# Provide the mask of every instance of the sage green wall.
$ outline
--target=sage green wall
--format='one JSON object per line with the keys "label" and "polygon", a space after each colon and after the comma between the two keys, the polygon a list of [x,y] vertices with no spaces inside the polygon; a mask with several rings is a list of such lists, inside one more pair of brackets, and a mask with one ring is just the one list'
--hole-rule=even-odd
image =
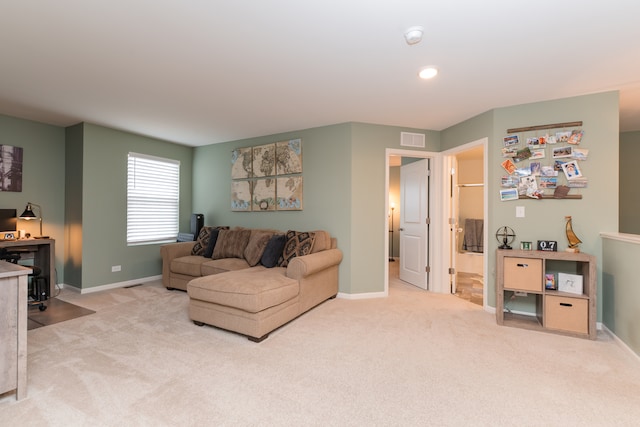
{"label": "sage green wall", "polygon": [[640,187],[637,182],[638,176],[636,171],[640,158],[640,131],[634,132],[624,132],[620,134],[620,157],[619,155],[620,167],[619,178],[620,188],[619,198],[620,202],[619,225],[619,231],[625,233],[640,234],[640,222],[638,213],[640,212]]}
{"label": "sage green wall", "polygon": [[[385,148],[400,148],[400,131],[417,131],[412,129],[354,123],[348,123],[242,140],[196,148],[194,156],[194,211],[205,215],[205,224],[256,227],[267,227],[284,230],[291,229],[325,229],[338,239],[338,245],[345,255],[340,268],[340,292],[351,294],[384,291],[384,266],[371,260],[381,260],[387,249],[384,244],[385,174]],[[230,183],[231,153],[234,148],[255,146],[294,138],[303,138],[304,210],[294,212],[231,212]],[[439,141],[437,132],[427,132],[427,151],[437,151]]]}
{"label": "sage green wall", "polygon": [[[325,229],[337,238],[338,245],[344,253],[344,259],[340,267],[340,292],[349,292],[347,278],[351,269],[350,256],[349,222],[351,206],[350,183],[350,124],[340,124],[330,126],[246,139],[195,148],[194,157],[193,197],[193,212],[205,214],[205,225],[221,225],[271,228],[285,231],[289,229],[300,230]],[[296,138],[302,138],[303,168],[303,211],[269,212],[232,212],[230,191],[231,161],[232,150],[239,147],[251,147]]]}
{"label": "sage green wall", "polygon": [[64,246],[59,245],[57,251],[63,251],[64,259],[64,283],[78,288],[82,287],[82,223],[83,211],[82,207],[83,197],[83,136],[84,124],[80,124],[66,128],[65,163],[65,237]]}
{"label": "sage green wall", "polygon": [[[65,193],[65,134],[63,128],[27,120],[0,115],[0,144],[14,146],[23,148],[23,173],[22,192],[0,192],[0,208],[17,209],[17,215],[21,214],[29,201],[42,206],[43,226],[43,234],[47,235],[56,240],[57,246],[64,243],[64,207],[62,203]],[[27,221],[18,219],[17,229],[24,229],[33,235],[39,235],[39,221]],[[63,257],[63,252],[56,246],[55,264],[58,282],[64,280]]]}
{"label": "sage green wall", "polygon": [[640,309],[640,288],[638,279],[637,264],[640,257],[640,246],[637,242],[633,243],[603,238],[603,279],[602,291],[603,323],[619,338],[629,346],[636,354],[640,355]]}
{"label": "sage green wall", "polygon": [[[388,249],[385,244],[386,198],[385,189],[386,169],[386,148],[436,152],[440,151],[440,132],[358,123],[352,123],[351,128],[351,204],[352,208],[350,220],[351,258],[351,275],[349,283],[349,292],[353,294],[377,292],[383,292],[385,281],[385,265],[381,261],[387,257]],[[425,148],[420,150],[400,146],[400,132],[425,133]]]}
{"label": "sage green wall", "polygon": [[[562,252],[567,246],[564,230],[566,214],[573,217],[574,230],[583,242],[581,246],[581,251],[598,256],[598,271],[599,295],[601,295],[602,271],[602,248],[599,231],[618,231],[618,137],[619,131],[618,92],[608,92],[597,94],[496,109],[490,114],[482,115],[481,125],[477,127],[472,124],[480,120],[480,116],[443,131],[443,144],[449,148],[487,136],[489,137],[488,157],[488,206],[489,216],[486,222],[490,236],[501,226],[511,226],[517,234],[516,247],[519,241],[556,240]],[[500,164],[503,160],[500,151],[506,130],[511,128],[574,121],[583,120],[584,139],[580,147],[589,149],[589,159],[581,163],[584,175],[589,179],[589,187],[580,191],[583,196],[582,200],[546,200],[522,199],[515,201],[501,202],[499,198],[500,178],[505,173]],[[488,286],[488,304],[495,307],[495,254],[498,244],[495,239],[489,238],[488,253],[489,276],[485,282]],[[525,206],[526,218],[515,218],[515,206]],[[493,124],[488,127],[485,120],[492,117]],[[598,304],[599,320],[601,317],[601,302],[599,298]]]}
{"label": "sage green wall", "polygon": [[445,151],[450,150],[464,144],[478,140],[486,137],[490,137],[493,133],[494,126],[494,118],[495,110],[491,110],[486,112],[446,129],[441,132],[441,151]]}
{"label": "sage green wall", "polygon": [[[133,152],[180,160],[180,228],[188,228],[192,202],[191,194],[192,182],[192,164],[193,148],[91,124],[83,123],[82,162],[83,174],[82,183],[82,290],[102,285],[129,281],[161,274],[161,260],[159,256],[159,245],[126,246],[127,153]],[[121,272],[111,272],[112,265],[122,265]],[[70,258],[79,256],[71,253]]]}

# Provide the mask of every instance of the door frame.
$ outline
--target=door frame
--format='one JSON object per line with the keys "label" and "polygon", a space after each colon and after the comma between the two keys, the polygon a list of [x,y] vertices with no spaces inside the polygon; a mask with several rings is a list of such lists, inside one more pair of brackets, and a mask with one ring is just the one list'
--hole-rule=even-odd
{"label": "door frame", "polygon": [[[429,195],[430,217],[430,229],[428,241],[429,248],[427,264],[431,269],[428,291],[442,293],[445,288],[442,283],[444,278],[443,272],[439,266],[443,264],[441,251],[433,250],[440,247],[444,237],[442,227],[438,226],[442,223],[441,217],[443,210],[436,208],[443,199],[443,195],[441,153],[422,151],[385,148],[385,187],[384,234],[385,249],[389,247],[389,226],[388,213],[390,209],[389,202],[389,180],[390,156],[408,157],[430,159],[430,175],[428,191]],[[388,297],[389,287],[389,270],[388,249],[383,252],[384,272],[384,295]]]}
{"label": "door frame", "polygon": [[[452,250],[452,240],[449,235],[449,230],[450,226],[449,221],[453,214],[447,198],[449,194],[452,194],[451,181],[449,177],[452,159],[456,154],[481,145],[483,146],[483,183],[484,181],[483,200],[484,204],[483,211],[484,220],[483,235],[484,246],[483,267],[483,278],[484,282],[483,291],[483,307],[485,311],[489,311],[488,300],[488,255],[486,250],[488,247],[488,223],[489,219],[488,208],[488,193],[487,189],[488,177],[488,136],[442,152],[442,175],[441,179],[443,184],[442,203],[437,206],[441,206],[441,215],[443,220],[442,227],[447,229],[447,233],[440,242],[441,252],[448,255],[442,259],[443,263],[439,268],[448,277],[448,268],[453,266],[449,266],[449,255]],[[447,279],[447,289],[449,285],[449,281]]]}

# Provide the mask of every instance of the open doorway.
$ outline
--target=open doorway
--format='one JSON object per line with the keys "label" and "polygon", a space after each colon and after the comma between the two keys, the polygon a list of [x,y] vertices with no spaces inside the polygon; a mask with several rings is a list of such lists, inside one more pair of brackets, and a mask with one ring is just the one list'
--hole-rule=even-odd
{"label": "open doorway", "polygon": [[449,248],[449,259],[450,289],[451,293],[470,302],[485,307],[487,299],[485,282],[486,272],[486,261],[485,252],[487,231],[485,226],[487,215],[487,203],[485,187],[486,175],[486,138],[457,148],[446,153],[445,162],[449,171],[449,216],[450,231],[448,244]]}
{"label": "open doorway", "polygon": [[[389,272],[396,273],[403,265],[403,247],[406,247],[406,240],[403,244],[402,232],[407,230],[402,225],[403,215],[400,178],[400,168],[403,162],[415,162],[427,159],[430,166],[426,181],[427,191],[427,204],[433,207],[442,196],[440,155],[436,153],[408,150],[386,149],[386,168],[385,239],[386,248],[385,255],[385,295],[389,290]],[[428,291],[443,292],[442,284],[443,274],[437,269],[433,270],[431,266],[436,265],[440,266],[442,262],[442,255],[440,251],[429,250],[445,236],[440,227],[434,227],[430,224],[440,224],[441,210],[437,209],[429,209],[429,214],[423,221],[430,229],[427,234],[423,255],[426,266],[421,270],[414,271],[423,271],[425,287]],[[416,251],[411,254],[415,255]]]}

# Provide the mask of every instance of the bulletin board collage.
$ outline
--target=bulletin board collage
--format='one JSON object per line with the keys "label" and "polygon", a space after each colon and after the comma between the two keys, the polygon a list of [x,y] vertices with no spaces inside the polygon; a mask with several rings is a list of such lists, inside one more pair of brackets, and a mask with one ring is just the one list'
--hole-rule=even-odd
{"label": "bulletin board collage", "polygon": [[500,201],[517,200],[521,198],[546,199],[581,198],[581,194],[575,194],[578,190],[573,190],[587,187],[588,181],[583,172],[582,162],[586,161],[588,157],[588,149],[582,148],[581,144],[584,139],[584,133],[581,128],[567,130],[548,130],[538,135],[531,135],[531,132],[511,133],[503,137],[502,157],[505,159],[500,163],[506,174],[501,177]]}

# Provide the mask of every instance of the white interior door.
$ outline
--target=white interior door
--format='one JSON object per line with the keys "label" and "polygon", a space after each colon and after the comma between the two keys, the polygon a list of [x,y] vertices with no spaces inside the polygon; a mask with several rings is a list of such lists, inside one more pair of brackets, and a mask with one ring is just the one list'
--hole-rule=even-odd
{"label": "white interior door", "polygon": [[449,219],[450,245],[449,278],[450,276],[450,292],[455,295],[456,291],[456,260],[458,244],[459,230],[458,218],[459,206],[458,207],[459,196],[457,184],[457,176],[456,172],[457,168],[457,160],[455,157],[451,157],[449,166],[450,174],[450,210],[451,214]]}
{"label": "white interior door", "polygon": [[424,159],[401,167],[400,178],[400,256],[399,275],[402,280],[423,289],[428,289],[428,234],[429,230],[428,199],[429,159]]}

